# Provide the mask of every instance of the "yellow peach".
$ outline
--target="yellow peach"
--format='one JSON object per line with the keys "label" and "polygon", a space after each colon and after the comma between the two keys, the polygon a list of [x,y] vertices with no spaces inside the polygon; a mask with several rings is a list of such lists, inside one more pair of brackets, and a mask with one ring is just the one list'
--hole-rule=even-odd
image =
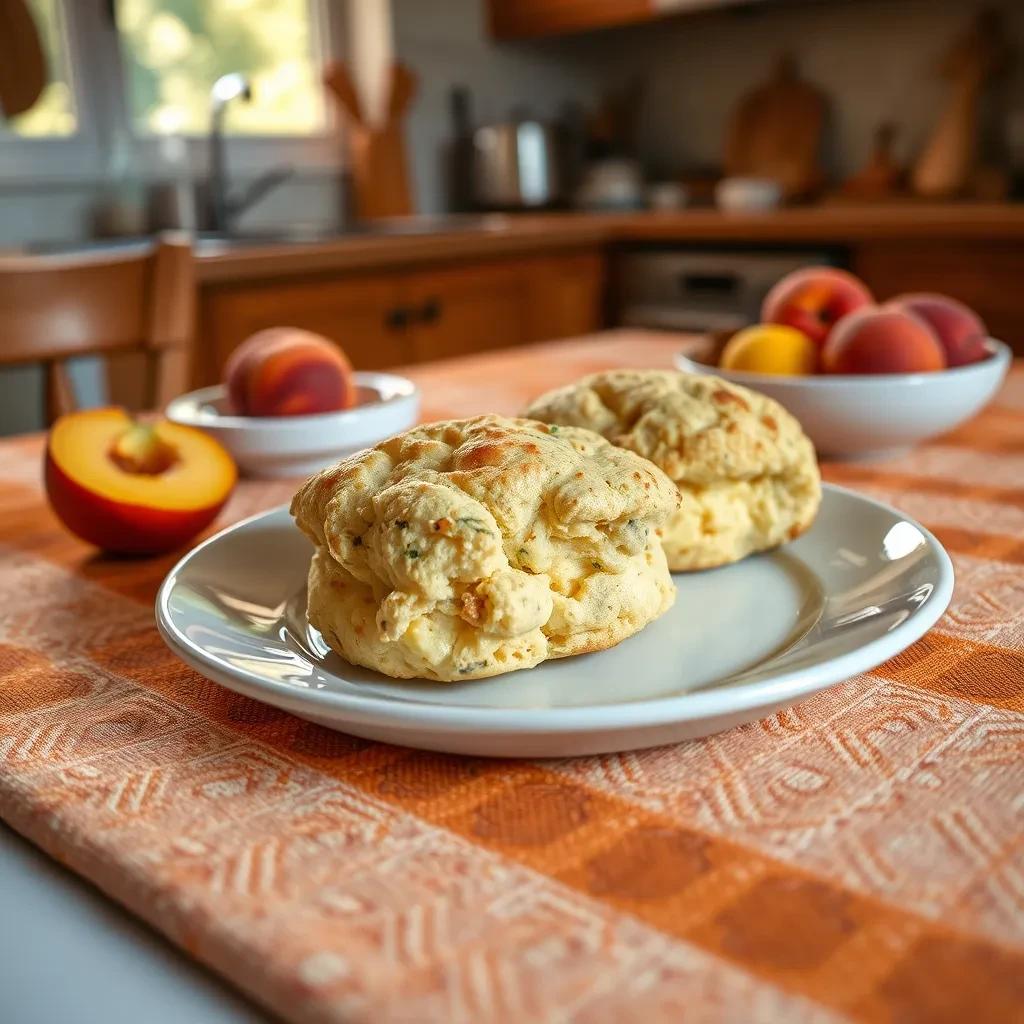
{"label": "yellow peach", "polygon": [[738,331],[727,343],[720,358],[720,367],[729,370],[778,375],[808,375],[816,372],[819,347],[803,332],[793,327],[776,324],[756,324]]}
{"label": "yellow peach", "polygon": [[119,553],[150,554],[174,550],[211,524],[234,487],[237,471],[231,458],[218,442],[196,429],[160,420],[150,424],[135,424],[123,409],[107,408],[74,412],[58,419],[48,436],[44,475],[46,491],[54,511],[72,533],[104,550]]}

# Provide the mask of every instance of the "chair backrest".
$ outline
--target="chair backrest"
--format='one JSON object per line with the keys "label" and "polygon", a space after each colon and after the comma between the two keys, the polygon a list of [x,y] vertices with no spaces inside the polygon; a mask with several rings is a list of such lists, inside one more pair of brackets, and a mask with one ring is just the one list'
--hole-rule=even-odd
{"label": "chair backrest", "polygon": [[161,235],[152,245],[121,251],[56,256],[40,255],[0,257],[0,366],[39,362],[46,368],[46,423],[74,407],[74,398],[63,362],[70,357],[140,351],[147,355],[146,403],[159,406],[187,388],[195,310],[195,279],[190,239],[182,235]]}

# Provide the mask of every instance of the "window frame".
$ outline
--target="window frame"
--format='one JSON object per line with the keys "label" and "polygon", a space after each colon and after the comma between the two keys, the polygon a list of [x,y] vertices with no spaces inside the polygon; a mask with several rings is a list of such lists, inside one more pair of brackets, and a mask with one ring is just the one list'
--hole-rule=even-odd
{"label": "window frame", "polygon": [[[121,42],[114,18],[114,0],[57,0],[67,54],[68,75],[76,117],[76,132],[67,136],[25,138],[7,132],[0,136],[0,182],[6,184],[101,183],[106,175],[105,155],[110,152],[116,139],[130,138],[138,176],[145,183],[167,174],[160,149],[164,135],[138,133],[132,120],[121,51]],[[346,163],[342,118],[326,94],[324,99],[325,129],[319,133],[298,135],[227,135],[226,140],[230,172],[244,178],[286,165],[295,167],[299,175],[342,171]],[[344,14],[340,0],[307,0],[315,42],[314,59],[321,68],[343,55]],[[194,180],[205,176],[208,164],[208,135],[182,133],[187,148],[189,172]]]}

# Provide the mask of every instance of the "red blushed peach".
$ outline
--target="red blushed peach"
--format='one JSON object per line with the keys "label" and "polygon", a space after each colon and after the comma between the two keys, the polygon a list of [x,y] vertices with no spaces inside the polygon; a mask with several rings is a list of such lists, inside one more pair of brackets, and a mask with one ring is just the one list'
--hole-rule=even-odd
{"label": "red blushed peach", "polygon": [[913,293],[897,296],[886,305],[916,315],[930,326],[945,350],[948,366],[953,367],[976,362],[987,357],[988,353],[985,346],[988,330],[980,317],[964,304],[950,297],[933,293]]}
{"label": "red blushed peach", "polygon": [[914,315],[887,307],[868,307],[850,314],[837,324],[827,340],[821,355],[825,372],[845,374],[880,374],[937,371],[947,367],[944,350],[930,327]]}
{"label": "red blushed peach", "polygon": [[45,486],[51,506],[68,529],[82,539],[108,552],[135,554],[152,554],[173,550],[194,537],[214,520],[233,488],[237,474],[232,459],[219,443],[197,429],[161,421],[151,424],[136,424],[123,409],[107,408],[71,414],[59,419],[50,432],[45,457]]}
{"label": "red blushed peach", "polygon": [[834,324],[849,313],[874,303],[873,297],[865,285],[853,275],[843,270],[831,267],[813,266],[794,271],[777,282],[763,300],[761,318],[762,322],[787,325],[801,331],[819,346],[823,345]]}
{"label": "red blushed peach", "polygon": [[322,413],[348,408],[355,404],[357,393],[351,365],[341,349],[323,337],[299,328],[269,328],[254,334],[233,352],[225,367],[225,379],[231,404],[236,413],[253,416],[289,416]]}

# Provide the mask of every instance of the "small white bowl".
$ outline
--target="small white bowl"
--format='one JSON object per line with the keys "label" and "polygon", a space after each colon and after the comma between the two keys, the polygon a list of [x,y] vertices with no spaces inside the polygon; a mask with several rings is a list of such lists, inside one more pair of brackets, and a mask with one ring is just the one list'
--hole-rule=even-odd
{"label": "small white bowl", "polygon": [[989,358],[969,365],[936,372],[865,375],[784,376],[725,370],[678,352],[674,362],[683,371],[714,375],[763,393],[779,402],[798,419],[821,455],[851,458],[890,455],[951,430],[976,414],[997,393],[1013,356],[1007,344],[988,338]]}
{"label": "small white bowl", "polygon": [[774,209],[779,206],[782,198],[781,186],[774,179],[758,178],[731,177],[722,179],[715,185],[715,202],[720,209],[727,212],[760,212]]}
{"label": "small white bowl", "polygon": [[254,417],[236,415],[229,413],[225,385],[218,385],[193,391],[171,401],[166,410],[166,417],[173,422],[199,428],[218,440],[232,455],[242,474],[252,477],[273,478],[306,476],[352,453],[408,428],[417,421],[420,404],[417,386],[406,378],[388,373],[356,371],[359,405],[343,411],[302,416]]}

